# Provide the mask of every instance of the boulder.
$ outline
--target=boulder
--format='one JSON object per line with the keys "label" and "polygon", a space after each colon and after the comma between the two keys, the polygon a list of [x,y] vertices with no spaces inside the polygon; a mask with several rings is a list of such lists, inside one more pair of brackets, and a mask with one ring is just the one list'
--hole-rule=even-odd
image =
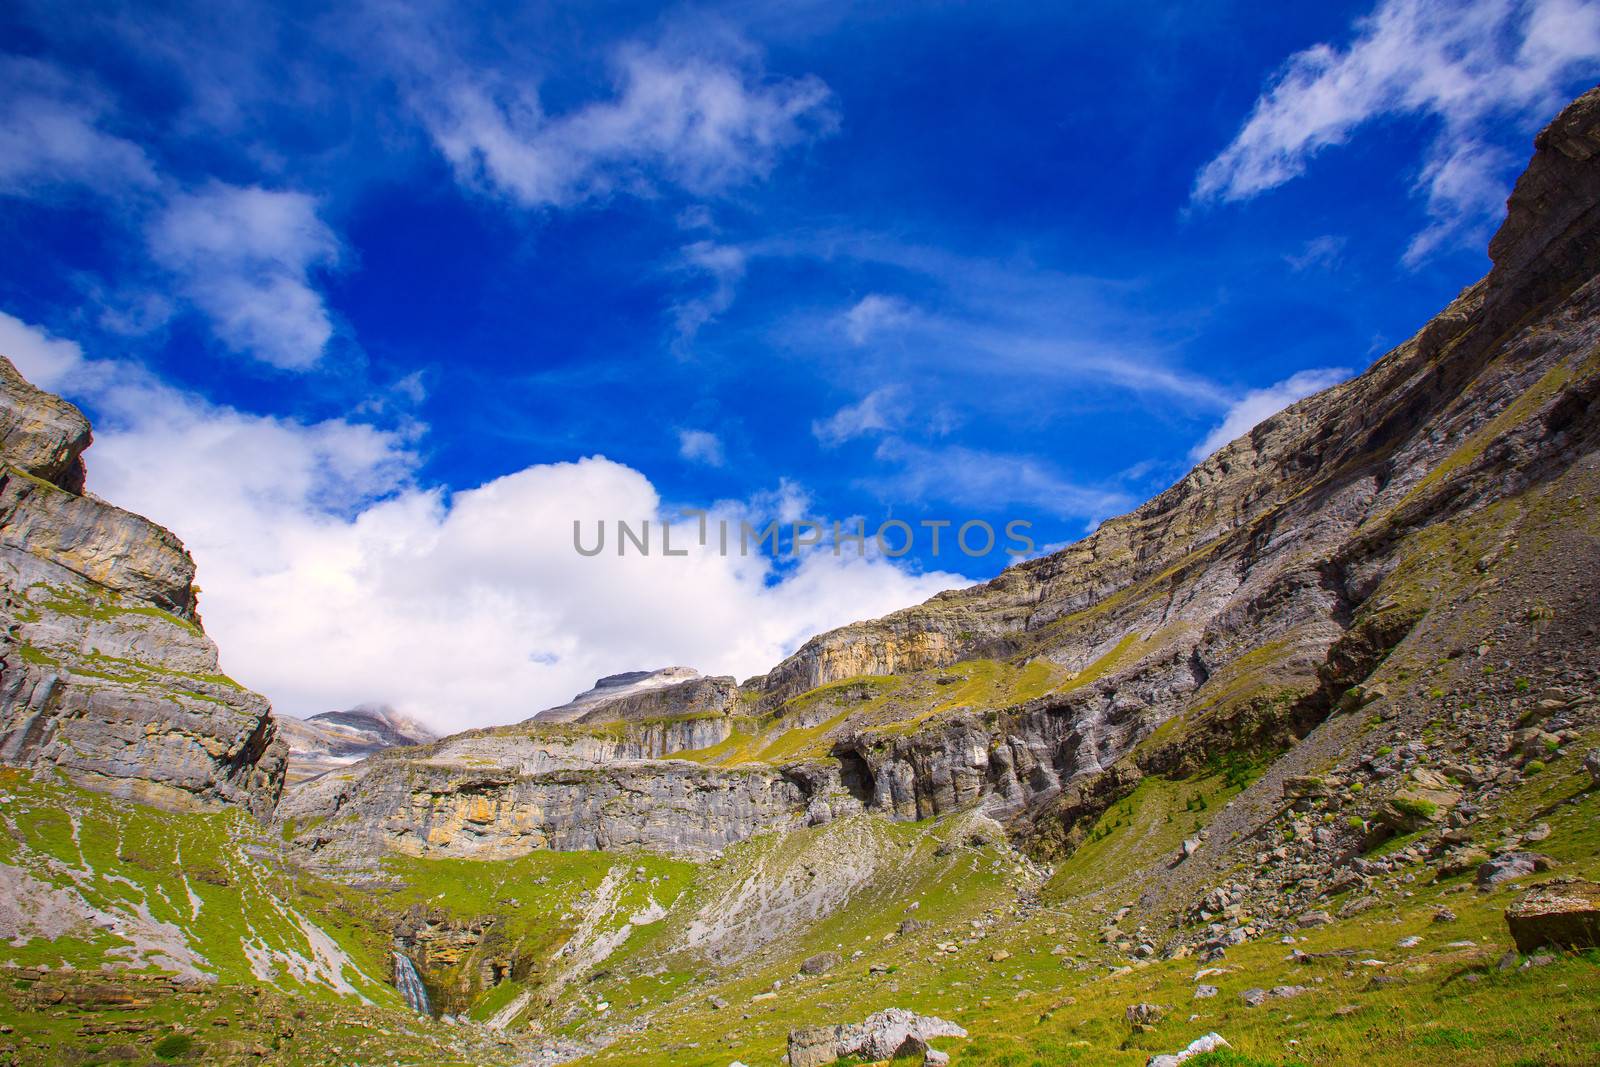
{"label": "boulder", "polygon": [[1490,858],[1488,852],[1480,848],[1465,848],[1452,851],[1443,858],[1436,872],[1436,879],[1443,880],[1465,874],[1481,868]]}
{"label": "boulder", "polygon": [[1522,851],[1512,851],[1503,853],[1485,862],[1478,868],[1477,881],[1480,886],[1487,887],[1548,870],[1555,865],[1550,857],[1538,853]]}
{"label": "boulder", "polygon": [[800,972],[807,975],[821,975],[838,966],[841,961],[841,957],[837,952],[825,951],[805,959],[800,965]]}
{"label": "boulder", "polygon": [[1505,918],[1514,942],[1523,954],[1545,946],[1576,948],[1600,947],[1600,885],[1589,881],[1573,880],[1547,883],[1529,889],[1510,904],[1505,911]]}
{"label": "boulder", "polygon": [[873,1014],[861,1023],[805,1028],[791,1031],[788,1037],[789,1067],[823,1067],[845,1056],[859,1056],[869,1060],[883,1060],[893,1057],[912,1037],[923,1043],[935,1037],[967,1037],[967,1032],[962,1027],[935,1017],[920,1016],[905,1009],[893,1008]]}
{"label": "boulder", "polygon": [[1198,1056],[1231,1047],[1227,1041],[1215,1032],[1210,1032],[1192,1042],[1184,1049],[1174,1054],[1163,1054],[1150,1057],[1147,1061],[1146,1067],[1175,1067],[1185,1061]]}
{"label": "boulder", "polygon": [[1160,1005],[1149,1003],[1137,1003],[1128,1006],[1125,1010],[1125,1019],[1130,1026],[1140,1030],[1148,1028],[1158,1023],[1165,1013],[1165,1008]]}

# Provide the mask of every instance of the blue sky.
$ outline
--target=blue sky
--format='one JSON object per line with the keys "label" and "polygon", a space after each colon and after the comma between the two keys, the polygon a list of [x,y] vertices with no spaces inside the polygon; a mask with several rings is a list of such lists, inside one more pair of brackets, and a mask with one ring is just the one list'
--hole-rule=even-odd
{"label": "blue sky", "polygon": [[763,669],[816,628],[876,614],[1003,568],[1009,557],[930,556],[798,563],[585,564],[570,551],[570,519],[671,514],[681,505],[752,517],[1030,520],[1039,545],[1068,541],[1163,489],[1209,450],[1295,398],[1365,368],[1488,268],[1483,249],[1538,127],[1600,72],[1600,11],[1581,0],[1386,0],[1359,4],[856,5],[823,3],[457,5],[381,2],[327,14],[294,5],[9,5],[0,16],[1,349],[97,419],[90,488],[172,526],[196,552],[208,625],[237,674],[298,714],[375,698],[452,726],[522,717],[601,673],[681,661],[742,675]]}

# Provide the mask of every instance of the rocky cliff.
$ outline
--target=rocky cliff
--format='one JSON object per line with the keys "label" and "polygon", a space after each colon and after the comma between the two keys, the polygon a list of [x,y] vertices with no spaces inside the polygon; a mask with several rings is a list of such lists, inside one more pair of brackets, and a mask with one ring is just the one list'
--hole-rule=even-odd
{"label": "rocky cliff", "polygon": [[[1600,390],[1600,159],[1600,91],[1578,99],[1543,133],[1491,248],[1494,268],[1416,334],[1358,377],[1287,408],[1210,456],[1170,490],[1065,550],[1014,566],[986,585],[940,594],[921,606],[821,635],[736,695],[718,680],[706,692],[686,682],[619,700],[593,699],[569,716],[585,723],[710,711],[723,735],[689,760],[656,761],[664,750],[590,751],[592,774],[567,761],[552,779],[519,756],[482,753],[447,770],[431,757],[367,772],[296,798],[290,806],[310,818],[346,811],[386,822],[388,846],[410,851],[446,847],[503,854],[548,845],[600,847],[613,840],[692,850],[860,807],[905,820],[978,806],[1045,851],[1075,843],[1084,824],[1148,773],[1188,773],[1228,755],[1283,751],[1336,712],[1378,699],[1362,687],[1404,641],[1475,644],[1446,608],[1478,596],[1483,573],[1519,539],[1548,538],[1564,522],[1536,503],[1555,490],[1583,495],[1600,438],[1594,401]],[[1469,560],[1450,546],[1479,545]]]}
{"label": "rocky cliff", "polygon": [[267,701],[226,677],[195,613],[194,564],[178,539],[165,529],[83,492],[83,452],[90,442],[89,423],[73,405],[32,387],[0,356],[0,619],[0,760],[14,765],[60,768],[78,783],[174,808],[228,801],[268,815],[281,791],[285,757]]}

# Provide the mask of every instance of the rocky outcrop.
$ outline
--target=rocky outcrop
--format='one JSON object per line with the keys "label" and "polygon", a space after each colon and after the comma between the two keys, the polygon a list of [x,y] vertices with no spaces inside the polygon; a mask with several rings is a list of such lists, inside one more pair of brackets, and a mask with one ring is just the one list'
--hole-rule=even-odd
{"label": "rocky outcrop", "polygon": [[0,760],[15,765],[61,768],[82,785],[153,803],[180,808],[229,801],[266,816],[281,790],[285,757],[267,701],[221,674],[215,647],[201,629],[194,611],[193,561],[170,531],[82,493],[82,451],[89,441],[87,425],[73,406],[31,387],[0,357],[0,435],[5,448],[0,476],[0,593],[5,629],[0,636]]}
{"label": "rocky outcrop", "polygon": [[325,712],[302,719],[280,714],[276,716],[279,735],[288,745],[287,781],[291,784],[358,761],[388,748],[427,744],[437,739],[437,735],[423,725],[384,706],[362,705],[345,711]]}
{"label": "rocky outcrop", "polygon": [[30,476],[61,487],[73,493],[81,493],[84,485],[84,468],[81,455],[91,442],[90,425],[79,409],[61,398],[38,389],[24,379],[9,360],[0,357],[0,453],[10,465]]}

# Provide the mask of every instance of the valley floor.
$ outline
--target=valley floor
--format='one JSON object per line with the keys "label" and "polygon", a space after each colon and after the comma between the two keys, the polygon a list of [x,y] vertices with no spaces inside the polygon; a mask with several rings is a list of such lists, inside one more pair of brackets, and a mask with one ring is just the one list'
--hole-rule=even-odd
{"label": "valley floor", "polygon": [[[1300,905],[1319,913],[1297,932],[1244,939],[1208,963],[1181,946],[1142,958],[1136,943],[1170,938],[1139,900],[1185,835],[1270,784],[1236,771],[1181,781],[1153,779],[1104,814],[1087,843],[1052,871],[1014,852],[990,822],[972,815],[906,825],[863,816],[781,837],[756,838],[703,865],[655,856],[544,852],[508,862],[391,860],[383,877],[347,889],[284,866],[280,844],[241,814],[172,816],[9,772],[3,778],[4,982],[0,984],[0,1063],[139,1063],[715,1065],[779,1063],[791,1028],[854,1021],[893,1005],[964,1026],[970,1037],[934,1041],[960,1065],[1138,1064],[1214,1030],[1235,1050],[1193,1064],[1583,1064],[1600,1062],[1600,951],[1515,953],[1502,911],[1537,875],[1478,890],[1471,869],[1448,877],[1404,837],[1372,851],[1368,884]],[[429,915],[441,937],[493,911],[526,969],[444,1022],[412,1014],[389,983],[396,917]],[[1590,735],[1525,776],[1471,826],[1481,842],[1532,835],[1560,876],[1600,879],[1600,791],[1580,760],[1600,738]],[[1107,872],[1142,872],[1107,883]]]}

